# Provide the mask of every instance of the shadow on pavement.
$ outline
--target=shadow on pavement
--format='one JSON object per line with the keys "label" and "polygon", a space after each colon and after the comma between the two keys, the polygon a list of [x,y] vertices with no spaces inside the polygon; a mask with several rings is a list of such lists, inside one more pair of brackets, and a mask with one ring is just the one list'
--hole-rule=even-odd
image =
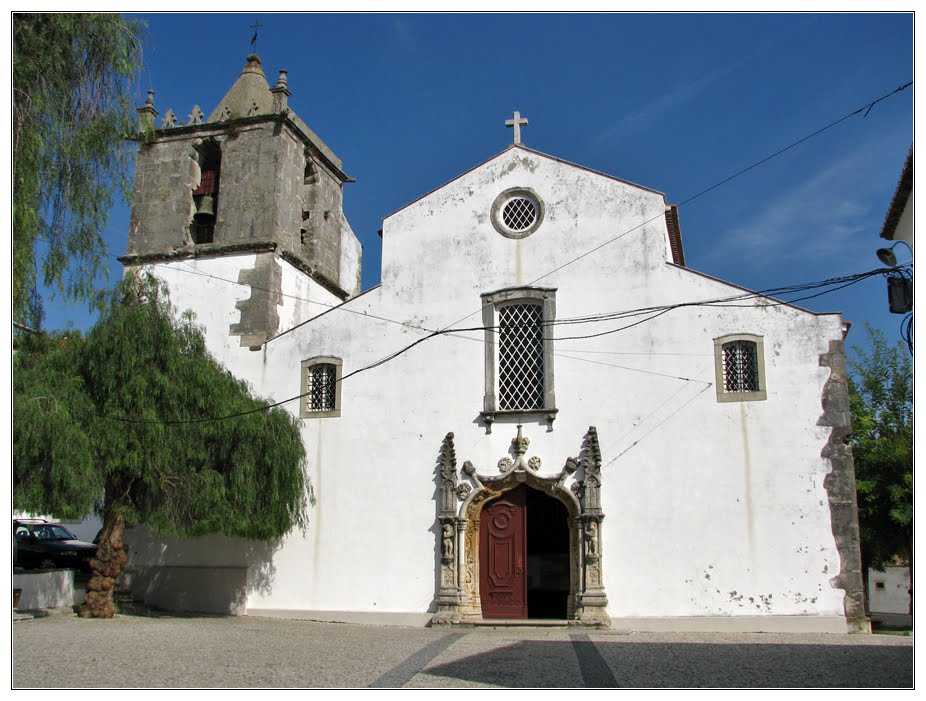
{"label": "shadow on pavement", "polygon": [[680,688],[703,687],[896,688],[912,688],[913,650],[911,646],[788,644],[646,643],[612,642],[595,640],[593,652],[566,641],[526,641],[449,663],[425,667],[421,672],[428,675],[511,688],[588,686],[598,688],[620,687],[641,688],[666,687]]}

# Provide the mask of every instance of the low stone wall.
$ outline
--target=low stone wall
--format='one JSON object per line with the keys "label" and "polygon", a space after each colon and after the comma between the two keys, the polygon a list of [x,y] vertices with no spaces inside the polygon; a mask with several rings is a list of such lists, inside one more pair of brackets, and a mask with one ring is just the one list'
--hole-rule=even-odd
{"label": "low stone wall", "polygon": [[13,589],[22,589],[18,607],[19,610],[34,610],[70,607],[82,602],[84,593],[81,587],[75,587],[74,579],[75,571],[68,569],[57,569],[31,572],[14,572],[13,579]]}

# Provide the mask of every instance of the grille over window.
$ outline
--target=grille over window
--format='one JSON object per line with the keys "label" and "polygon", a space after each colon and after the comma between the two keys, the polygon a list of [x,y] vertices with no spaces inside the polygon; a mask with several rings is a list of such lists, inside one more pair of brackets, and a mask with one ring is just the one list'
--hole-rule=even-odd
{"label": "grille over window", "polygon": [[519,303],[499,307],[499,365],[498,390],[500,410],[522,410],[543,409],[544,402],[543,308],[541,304]]}
{"label": "grille over window", "polygon": [[507,189],[498,194],[492,205],[490,218],[492,225],[498,233],[508,238],[519,239],[529,236],[539,229],[544,219],[544,204],[540,197],[531,189],[522,187],[516,187]]}
{"label": "grille over window", "polygon": [[735,341],[723,345],[723,376],[725,392],[755,392],[760,391],[756,344],[748,341]]}
{"label": "grille over window", "polygon": [[535,206],[530,200],[524,197],[515,197],[508,202],[504,207],[502,216],[504,224],[510,229],[517,232],[524,231],[530,228],[536,220],[537,215]]}
{"label": "grille over window", "polygon": [[312,412],[323,411],[331,411],[335,410],[336,386],[336,365],[327,363],[319,363],[308,368],[308,410]]}

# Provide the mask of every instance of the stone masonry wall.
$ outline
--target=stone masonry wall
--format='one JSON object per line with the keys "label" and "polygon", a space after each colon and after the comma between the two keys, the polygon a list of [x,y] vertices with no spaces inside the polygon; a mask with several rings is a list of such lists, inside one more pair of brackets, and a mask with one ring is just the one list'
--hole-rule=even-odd
{"label": "stone masonry wall", "polygon": [[832,581],[833,585],[846,591],[844,610],[850,632],[870,632],[869,622],[865,614],[860,549],[860,543],[853,454],[849,442],[851,427],[845,353],[843,341],[830,341],[829,352],[820,355],[820,365],[830,368],[831,374],[824,387],[822,402],[824,412],[819,421],[819,425],[833,427],[830,438],[821,455],[831,461],[832,471],[825,477],[824,486],[828,495],[833,533],[841,560],[841,571]]}
{"label": "stone masonry wall", "polygon": [[196,160],[197,156],[194,146],[196,138],[161,139],[154,143],[140,145],[136,161],[133,204],[130,217],[128,254],[146,255],[156,253],[168,253],[180,247],[192,245],[189,228],[194,210],[191,192],[199,180],[199,168]]}
{"label": "stone masonry wall", "polygon": [[[226,123],[219,128],[210,125],[167,135],[159,134],[155,142],[140,147],[136,166],[135,199],[130,222],[128,255],[151,256],[221,254],[225,248],[275,242],[277,252],[291,256],[299,267],[326,284],[353,293],[359,269],[342,281],[342,236],[351,231],[343,215],[341,181],[321,161],[308,153],[302,140],[277,118],[244,124]],[[200,179],[197,146],[206,138],[214,138],[221,148],[221,170],[216,209],[216,223],[213,243],[195,246],[190,235],[190,224],[195,210],[192,194]]]}

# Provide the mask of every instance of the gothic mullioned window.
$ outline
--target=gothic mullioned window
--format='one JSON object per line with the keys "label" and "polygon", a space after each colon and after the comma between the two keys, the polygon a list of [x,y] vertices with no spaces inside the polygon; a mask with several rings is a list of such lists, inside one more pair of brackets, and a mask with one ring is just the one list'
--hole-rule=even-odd
{"label": "gothic mullioned window", "polygon": [[555,290],[542,288],[511,288],[483,295],[483,321],[486,329],[485,364],[485,392],[482,416],[490,426],[498,415],[536,416],[545,417],[551,424],[556,412],[553,378],[553,345],[551,324],[555,317]]}
{"label": "gothic mullioned window", "polygon": [[340,416],[340,401],[341,359],[327,356],[310,359],[302,362],[302,395],[300,416],[304,418],[317,418]]}
{"label": "gothic mullioned window", "polygon": [[742,401],[763,400],[767,398],[765,382],[763,337],[750,334],[734,334],[714,339],[716,377],[718,401]]}
{"label": "gothic mullioned window", "polygon": [[192,192],[195,210],[190,227],[191,236],[195,244],[211,243],[214,241],[219,191],[221,164],[221,150],[218,144],[213,140],[206,140],[197,149],[199,155],[198,162],[200,169],[200,180],[198,185]]}

